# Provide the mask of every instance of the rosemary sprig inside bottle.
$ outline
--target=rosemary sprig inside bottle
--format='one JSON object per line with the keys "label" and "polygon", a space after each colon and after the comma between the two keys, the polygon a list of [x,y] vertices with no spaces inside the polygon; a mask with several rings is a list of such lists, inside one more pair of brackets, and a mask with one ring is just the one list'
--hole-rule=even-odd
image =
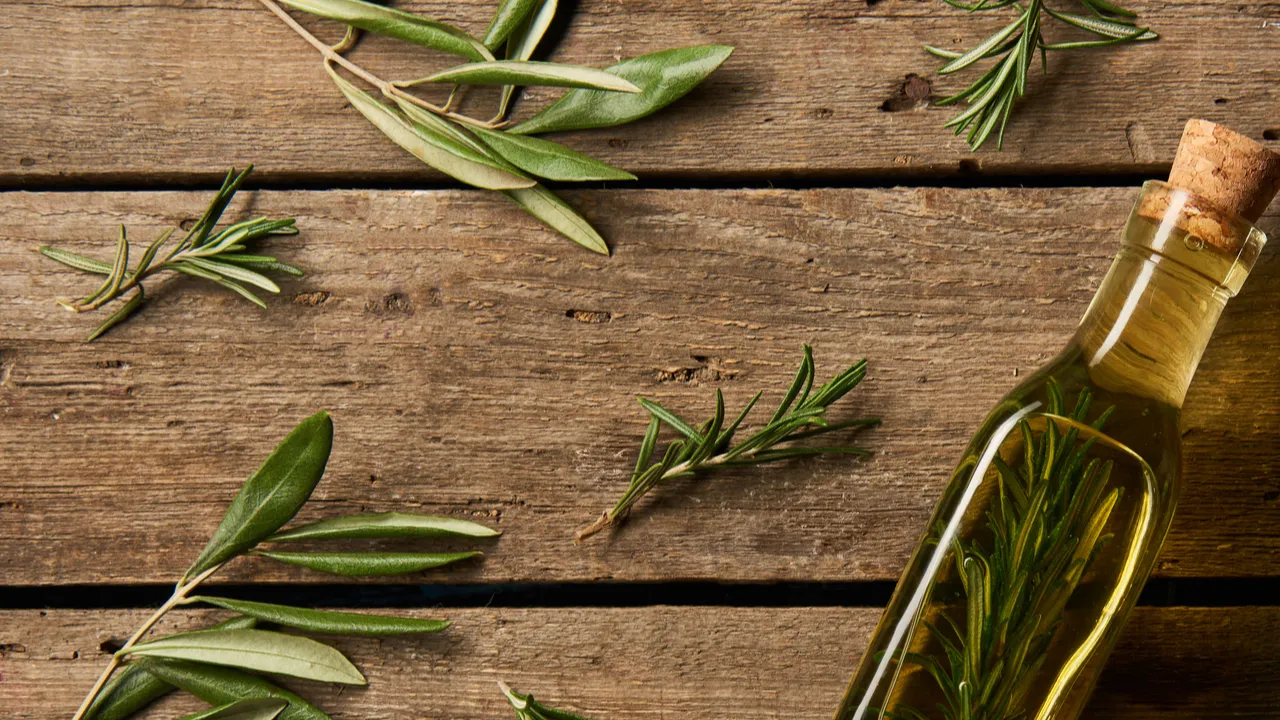
{"label": "rosemary sprig inside bottle", "polygon": [[[594,523],[575,535],[579,542],[621,521],[641,498],[662,481],[685,478],[718,469],[744,466],[831,453],[841,453],[866,456],[870,451],[852,446],[792,446],[788,443],[847,429],[861,429],[879,424],[879,417],[832,423],[825,418],[826,409],[857,386],[865,376],[867,361],[862,359],[813,392],[815,372],[811,348],[805,344],[801,364],[789,389],[768,422],[745,440],[734,444],[734,436],[763,393],[758,392],[727,427],[722,391],[716,389],[716,410],[714,416],[696,428],[660,404],[644,398],[638,400],[651,417],[629,486],[619,501]],[[685,437],[668,445],[660,460],[653,462],[659,432],[665,423]]]}
{"label": "rosemary sprig inside bottle", "polygon": [[[1112,539],[1104,530],[1124,491],[1111,485],[1113,461],[1094,456],[1101,431],[1115,407],[1109,407],[1088,423],[1092,392],[1084,387],[1069,414],[1060,385],[1051,379],[1047,386],[1049,405],[1043,420],[1022,420],[1018,425],[1024,445],[1018,463],[1011,464],[998,455],[993,458],[998,478],[997,497],[986,514],[987,541],[953,542],[952,557],[964,598],[955,606],[945,607],[922,623],[936,644],[936,652],[908,651],[904,662],[924,669],[941,690],[946,705],[940,706],[944,717],[1007,720],[1028,717],[1024,703],[1054,637],[1062,626],[1068,603],[1103,546]],[[927,720],[930,716],[921,709],[898,703],[887,716],[907,720]],[[944,535],[942,526],[935,528],[932,543]]]}
{"label": "rosemary sprig inside bottle", "polygon": [[172,271],[204,279],[235,292],[262,308],[266,304],[245,286],[252,286],[276,294],[281,288],[262,272],[278,272],[300,278],[304,272],[271,256],[247,253],[251,244],[267,236],[297,234],[294,218],[273,220],[261,217],[230,225],[215,233],[214,229],[226,208],[254,167],[250,166],[238,173],[232,168],[208,208],[183,239],[161,255],[176,229],[171,228],[165,231],[145,249],[134,268],[129,268],[130,248],[125,227],[121,224],[115,259],[108,263],[49,246],[38,248],[43,255],[76,269],[107,276],[95,292],[77,301],[57,300],[65,308],[76,313],[96,310],[134,290],[134,295],[87,337],[86,342],[92,341],[136,312],[145,301],[144,280],[162,271]]}
{"label": "rosemary sprig inside bottle", "polygon": [[[972,151],[980,148],[998,128],[997,143],[1002,147],[1003,135],[1014,106],[1026,93],[1027,82],[1035,56],[1039,52],[1044,72],[1048,70],[1047,51],[1071,50],[1157,40],[1158,33],[1134,23],[1135,13],[1105,0],[1077,0],[1090,12],[1088,16],[1056,11],[1046,5],[1045,0],[1031,0],[1024,6],[1013,0],[982,0],[969,4],[953,0],[943,0],[949,5],[972,12],[996,10],[1012,6],[1020,12],[1018,18],[967,52],[962,53],[931,46],[924,47],[931,54],[950,61],[937,71],[941,75],[959,72],[984,59],[1000,57],[995,64],[963,91],[939,101],[940,106],[966,101],[969,108],[946,123],[945,127],[954,128],[957,135],[968,130],[967,140]],[[1045,43],[1042,33],[1043,14],[1102,39]]]}

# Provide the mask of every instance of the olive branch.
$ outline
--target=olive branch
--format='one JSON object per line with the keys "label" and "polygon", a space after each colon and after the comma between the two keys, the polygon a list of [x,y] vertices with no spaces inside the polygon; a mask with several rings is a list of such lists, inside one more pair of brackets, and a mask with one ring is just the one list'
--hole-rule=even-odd
{"label": "olive branch", "polygon": [[[249,554],[332,574],[369,576],[414,573],[478,556],[481,552],[427,553],[415,552],[283,551],[264,549],[260,545],[361,539],[458,537],[476,539],[497,536],[498,532],[479,524],[451,518],[393,513],[336,517],[282,530],[308,500],[325,471],[332,446],[333,423],[323,411],[301,422],[243,485],[208,544],[177,583],[171,597],[146,620],[116,652],[74,715],[72,720],[123,720],[177,688],[218,706],[184,720],[328,720],[328,716],[306,700],[253,673],[266,673],[348,685],[366,685],[366,678],[339,650],[309,637],[263,628],[261,624],[291,628],[309,633],[373,636],[439,632],[449,627],[449,621],[319,610],[196,594],[196,590],[227,563]],[[145,640],[150,631],[171,609],[199,603],[232,611],[236,616],[208,629]]]}
{"label": "olive branch", "polygon": [[[359,0],[258,0],[322,55],[325,69],[348,102],[388,138],[427,165],[470,186],[501,192],[547,226],[594,252],[609,255],[609,246],[589,222],[538,180],[581,182],[637,179],[632,174],[534,134],[616,126],[648,116],[686,95],[730,56],[732,47],[708,45],[677,48],[630,59],[604,69],[532,60],[558,11],[558,0],[501,0],[482,40],[451,24]],[[378,34],[464,58],[465,64],[418,78],[388,81],[346,57],[363,31]],[[568,92],[551,105],[513,128],[507,117],[519,88],[529,86],[570,87]],[[457,109],[463,88],[489,85],[503,86],[497,109],[489,120],[475,118]],[[345,24],[343,40],[330,46],[292,18],[280,5]],[[444,104],[432,103],[412,91],[434,85],[453,88]],[[341,70],[380,93],[380,99],[345,78]]]}

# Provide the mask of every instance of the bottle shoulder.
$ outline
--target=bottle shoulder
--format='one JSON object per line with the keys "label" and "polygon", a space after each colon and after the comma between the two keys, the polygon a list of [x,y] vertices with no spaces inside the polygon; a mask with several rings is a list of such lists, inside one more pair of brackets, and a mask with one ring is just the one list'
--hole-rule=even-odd
{"label": "bottle shoulder", "polygon": [[975,443],[985,443],[984,437],[1009,418],[1035,405],[1033,413],[1069,417],[1087,425],[1101,422],[1099,430],[1117,442],[1131,449],[1154,468],[1176,472],[1180,461],[1181,445],[1180,410],[1169,403],[1121,388],[1109,388],[1098,383],[1091,375],[1083,354],[1076,346],[1069,347],[1009,392],[991,411],[974,439]]}

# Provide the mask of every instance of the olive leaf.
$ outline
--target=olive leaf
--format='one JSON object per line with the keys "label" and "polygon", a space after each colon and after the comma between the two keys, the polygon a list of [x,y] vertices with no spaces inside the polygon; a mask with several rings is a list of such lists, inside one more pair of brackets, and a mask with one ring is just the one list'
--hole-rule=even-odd
{"label": "olive leaf", "polygon": [[300,552],[286,552],[259,550],[252,554],[269,558],[277,561],[331,574],[347,576],[381,576],[413,573],[435,568],[482,555],[478,551],[450,553],[420,553]]}
{"label": "olive leaf", "polygon": [[489,26],[486,31],[483,42],[489,48],[496,48],[502,43],[517,29],[523,25],[537,6],[539,0],[500,0],[499,5]]}
{"label": "olive leaf", "polygon": [[631,82],[607,71],[587,67],[546,62],[503,60],[460,65],[402,85],[409,86],[426,83],[449,83],[475,85],[509,85],[581,88],[634,94],[641,93],[640,88]]}
{"label": "olive leaf", "polygon": [[563,235],[592,251],[605,255],[610,255],[608,246],[598,232],[580,215],[566,203],[542,185],[536,185],[532,188],[503,191],[504,193],[526,211]]}
{"label": "olive leaf", "polygon": [[409,120],[427,130],[435,142],[442,144],[448,151],[466,159],[483,164],[514,176],[528,183],[534,182],[513,166],[494,156],[488,147],[477,141],[475,137],[454,124],[435,115],[399,97],[392,97]]}
{"label": "olive leaf", "polygon": [[529,187],[535,182],[479,160],[461,151],[444,136],[419,123],[412,122],[341,77],[330,65],[325,65],[333,80],[352,106],[395,143],[426,164],[467,184],[487,189],[512,189]]}
{"label": "olive leaf", "polygon": [[555,103],[509,131],[518,134],[533,134],[559,131],[608,127],[638,120],[666,106],[687,94],[730,56],[734,48],[726,46],[706,45],[667,50],[630,59],[608,68],[608,72],[630,81],[642,89],[639,94],[608,93],[595,90],[571,90]]}
{"label": "olive leaf", "polygon": [[278,715],[278,720],[331,720],[329,716],[302,698],[263,679],[236,669],[189,662],[155,658],[139,657],[130,661],[150,674],[199,698],[212,705],[220,706],[244,699],[274,698],[286,701],[289,705]]}
{"label": "olive leaf", "polygon": [[494,59],[483,43],[456,27],[416,15],[360,0],[280,0],[291,7],[327,19],[339,21],[353,27],[373,33],[395,38],[477,61]]}
{"label": "olive leaf", "polygon": [[532,694],[521,695],[503,682],[498,681],[499,687],[514,709],[519,720],[589,720],[583,716],[549,707],[536,701]]}
{"label": "olive leaf", "polygon": [[[551,24],[558,7],[558,0],[543,0],[536,10],[512,34],[507,43],[505,55],[506,59],[524,61],[530,60]],[[505,118],[517,86],[504,86],[497,116],[500,120]]]}
{"label": "olive leaf", "polygon": [[237,701],[186,716],[180,720],[273,720],[289,705],[286,700],[271,698],[256,698]]}
{"label": "olive leaf", "polygon": [[[281,714],[282,720],[328,720],[326,716],[299,698],[255,677],[228,669],[233,667],[329,682],[363,685],[366,679],[338,650],[310,638],[254,629],[258,619],[307,631],[377,636],[441,631],[449,627],[448,621],[357,614],[194,595],[194,591],[228,561],[268,538],[295,515],[323,475],[332,446],[333,426],[328,414],[320,412],[302,421],[243,485],[210,542],[165,603],[117,650],[71,720],[122,720],[177,686],[218,706],[249,698],[274,697],[289,701]],[[466,520],[396,513],[333,518],[297,528],[284,535],[293,539],[324,540],[450,536],[472,538],[498,535],[496,531]],[[279,553],[283,560],[342,574],[409,572],[455,562],[481,553]],[[243,614],[208,629],[172,635],[149,641],[142,640],[170,610],[199,601]],[[266,705],[239,705],[198,717],[208,720],[256,720],[272,713]]]}
{"label": "olive leaf", "polygon": [[129,666],[112,678],[102,689],[85,714],[87,720],[123,720],[175,689],[172,685],[143,671],[139,667]]}
{"label": "olive leaf", "polygon": [[476,127],[475,132],[492,150],[517,167],[533,175],[559,181],[637,180],[636,176],[554,142],[534,137],[510,134]]}
{"label": "olive leaf", "polygon": [[284,530],[266,539],[270,542],[283,542],[313,540],[408,538],[421,537],[494,537],[502,533],[474,522],[446,517],[389,512],[376,514],[343,516],[319,521]]}
{"label": "olive leaf", "polygon": [[120,654],[137,657],[154,657],[228,666],[325,682],[356,685],[368,684],[363,675],[336,649],[309,638],[265,630],[242,629],[238,630],[204,630],[172,635],[121,650]]}
{"label": "olive leaf", "polygon": [[[174,686],[144,671],[139,667],[130,665],[126,667],[104,686],[85,713],[86,720],[124,720],[152,702],[174,690]],[[235,617],[216,625],[212,629],[246,629],[255,627],[257,619],[248,617]]]}
{"label": "olive leaf", "polygon": [[291,519],[308,499],[323,475],[332,447],[333,425],[328,413],[319,412],[304,420],[282,441],[255,473],[247,480],[229,507],[220,525],[209,542],[183,577],[181,584],[244,552],[272,534]]}
{"label": "olive leaf", "polygon": [[451,625],[450,621],[371,615],[356,613],[307,609],[281,605],[207,596],[196,596],[191,601],[213,605],[264,621],[311,632],[366,636],[438,632],[447,629]]}

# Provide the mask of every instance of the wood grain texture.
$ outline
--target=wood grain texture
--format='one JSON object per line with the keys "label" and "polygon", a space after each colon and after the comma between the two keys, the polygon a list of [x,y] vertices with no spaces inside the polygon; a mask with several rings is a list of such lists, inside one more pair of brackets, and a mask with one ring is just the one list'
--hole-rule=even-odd
{"label": "wood grain texture", "polygon": [[[1052,55],[1047,76],[1036,71],[1001,152],[973,154],[941,124],[956,112],[915,99],[931,91],[917,80],[903,93],[909,75],[918,74],[939,98],[964,88],[970,77],[937,78],[921,44],[969,47],[1009,21],[1006,12],[972,17],[937,0],[763,0],[755,3],[732,0],[581,0],[554,58],[602,67],[619,59],[674,46],[711,43],[737,45],[733,58],[691,97],[661,114],[626,127],[567,135],[573,147],[649,178],[818,178],[892,174],[902,177],[975,174],[1157,172],[1170,163],[1184,120],[1194,116],[1220,121],[1256,140],[1274,139],[1280,127],[1272,100],[1280,77],[1280,0],[1238,3],[1137,0],[1127,3],[1163,35],[1157,44]],[[443,178],[393,146],[340,99],[312,49],[252,0],[80,0],[58,4],[56,14],[41,0],[14,0],[0,19],[0,89],[4,92],[0,184],[215,182],[230,164],[258,163],[260,182],[445,182]],[[357,49],[355,59],[393,78],[420,77],[451,62],[442,56],[378,38]],[[396,6],[482,31],[494,3],[489,0],[413,0]],[[524,118],[559,92],[538,89],[519,112]],[[493,94],[476,95],[476,114],[492,113]],[[308,23],[336,40],[334,28]],[[1075,37],[1056,28],[1054,38]]]}
{"label": "wood grain texture", "polygon": [[[339,719],[358,717],[373,720],[420,717],[442,720],[493,720],[514,716],[494,685],[500,679],[559,708],[617,720],[673,717],[738,718],[749,708],[752,717],[826,719],[835,707],[878,616],[879,609],[789,608],[654,607],[627,609],[587,608],[411,611],[418,616],[453,618],[455,626],[444,635],[374,640],[335,639],[369,678],[369,688],[343,689],[298,681],[285,683]],[[1189,609],[1139,609],[1129,624],[1085,716],[1093,719],[1274,718],[1280,697],[1274,678],[1280,667],[1273,649],[1256,639],[1280,634],[1280,610],[1273,608]],[[126,635],[144,619],[144,611],[0,611],[0,691],[5,699],[5,717],[17,720],[68,718],[106,661],[99,644]],[[144,718],[177,717],[200,706],[194,699],[174,696],[159,703]],[[210,622],[206,614],[193,611],[166,621],[166,630],[201,627]]]}
{"label": "wood grain texture", "polygon": [[[270,245],[282,258],[310,271],[261,312],[233,295],[180,279],[156,287],[143,314],[90,346],[79,342],[99,318],[69,315],[52,298],[87,291],[92,280],[35,254],[39,244],[56,241],[85,254],[106,255],[120,221],[142,240],[204,206],[203,193],[2,194],[0,210],[0,585],[166,582],[178,576],[203,545],[241,482],[299,419],[321,408],[333,411],[338,433],[329,473],[301,518],[395,509],[478,519],[506,531],[483,562],[425,578],[441,582],[719,579],[738,581],[896,579],[972,429],[1000,396],[1064,345],[1109,263],[1134,192],[1122,189],[1002,190],[906,189],[803,191],[610,191],[570,197],[597,217],[618,250],[612,259],[595,257],[544,231],[513,207],[481,192],[266,192],[244,194],[228,215],[296,215],[303,233]],[[1185,413],[1186,492],[1157,572],[1163,576],[1262,576],[1280,573],[1280,497],[1274,440],[1279,432],[1280,260],[1266,251],[1244,293],[1229,306],[1190,393]],[[622,493],[646,420],[633,398],[640,393],[694,417],[710,413],[712,386],[722,387],[733,410],[759,388],[774,402],[792,375],[803,342],[814,344],[821,378],[864,356],[871,359],[869,378],[834,417],[882,415],[885,426],[861,437],[876,456],[781,464],[659,488],[620,533],[574,548],[570,537]],[[244,560],[227,569],[226,580],[330,582],[330,577]]]}

